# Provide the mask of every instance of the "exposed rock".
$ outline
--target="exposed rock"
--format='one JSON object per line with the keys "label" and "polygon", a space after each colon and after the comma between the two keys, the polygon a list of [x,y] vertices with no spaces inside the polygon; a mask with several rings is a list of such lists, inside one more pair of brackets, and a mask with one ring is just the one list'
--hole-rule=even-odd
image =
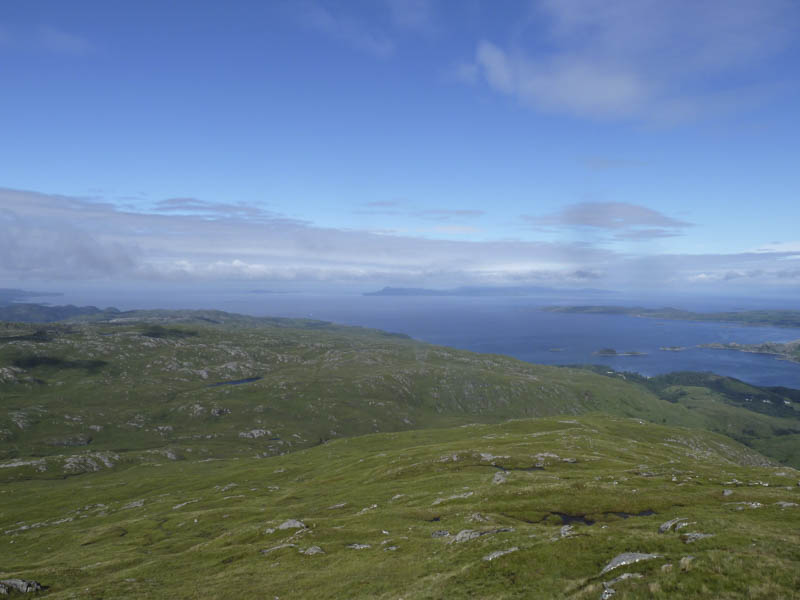
{"label": "exposed rock", "polygon": [[67,438],[52,438],[45,441],[47,445],[55,447],[77,447],[89,445],[93,438],[82,435],[77,435]]}
{"label": "exposed rock", "polygon": [[695,557],[693,556],[685,556],[680,559],[679,564],[681,571],[687,571],[691,569],[691,564]]}
{"label": "exposed rock", "polygon": [[0,580],[0,584],[7,588],[15,590],[22,593],[34,592],[43,590],[43,586],[39,583],[35,581],[15,578],[10,579]]}
{"label": "exposed rock", "polygon": [[473,522],[481,522],[485,523],[490,521],[491,520],[481,514],[476,512],[477,513],[472,513],[468,519],[466,520]]}
{"label": "exposed rock", "polygon": [[736,510],[743,510],[746,508],[755,509],[759,508],[763,506],[760,502],[740,502],[738,503],[734,503],[740,505],[736,507]]}
{"label": "exposed rock", "polygon": [[795,507],[799,505],[795,502],[779,501],[775,503],[783,508]]}
{"label": "exposed rock", "polygon": [[496,456],[489,453],[480,453],[480,457],[481,461],[487,462],[491,462],[497,459],[508,459],[511,457],[506,455],[504,456]]}
{"label": "exposed rock", "polygon": [[431,505],[437,505],[443,502],[451,500],[468,498],[475,493],[471,491],[470,491],[459,494],[455,494],[446,498],[437,498]]}
{"label": "exposed rock", "polygon": [[268,430],[260,429],[254,429],[252,430],[243,432],[239,432],[238,437],[245,439],[256,439],[267,435],[272,433]]}
{"label": "exposed rock", "polygon": [[643,577],[643,575],[636,573],[632,573],[626,572],[615,578],[607,582],[603,582],[604,590],[603,594],[601,596],[602,599],[607,599],[611,597],[616,594],[616,590],[613,589],[612,586],[619,582],[630,578],[634,578],[638,579]]}
{"label": "exposed rock", "polygon": [[729,489],[724,489],[723,492],[723,496],[725,497],[729,496],[733,494],[733,490]]}
{"label": "exposed rock", "polygon": [[661,570],[664,573],[668,573],[672,571],[674,566],[670,563],[665,563],[667,564],[662,565]]}
{"label": "exposed rock", "polygon": [[661,556],[657,554],[640,553],[626,552],[627,553],[622,553],[613,558],[601,571],[601,575],[618,567],[636,563],[642,561],[658,558]]}
{"label": "exposed rock", "polygon": [[346,502],[342,502],[344,503],[339,503],[328,507],[327,509],[329,510],[333,510],[342,508],[348,505],[347,504]]}
{"label": "exposed rock", "polygon": [[680,522],[689,520],[685,518],[674,518],[662,524],[659,528],[659,533],[662,534],[668,532],[677,526]]}
{"label": "exposed rock", "polygon": [[305,555],[309,555],[324,554],[325,552],[318,546],[311,546],[305,550],[300,552]]}
{"label": "exposed rock", "polygon": [[452,534],[447,530],[437,530],[437,531],[432,532],[431,537],[435,538],[448,537]]}
{"label": "exposed rock", "polygon": [[492,483],[497,485],[498,484],[502,484],[506,482],[507,481],[507,477],[505,473],[501,471],[498,471],[494,476],[492,480]]}
{"label": "exposed rock", "polygon": [[231,410],[227,408],[223,408],[215,407],[210,410],[210,414],[215,417],[218,417],[230,414]]}
{"label": "exposed rock", "polygon": [[278,527],[279,530],[296,529],[305,529],[306,525],[302,522],[298,520],[293,519],[289,519],[280,524]]}
{"label": "exposed rock", "polygon": [[88,472],[95,472],[100,470],[104,467],[111,468],[115,465],[114,460],[120,460],[118,455],[106,452],[95,452],[66,457],[63,467],[65,472],[74,474]]}
{"label": "exposed rock", "polygon": [[575,534],[574,530],[574,526],[570,525],[565,525],[561,527],[559,535],[560,538],[564,538],[569,537]]}
{"label": "exposed rock", "polygon": [[357,550],[367,549],[371,548],[371,544],[363,544],[355,543],[347,546],[347,548]]}
{"label": "exposed rock", "polygon": [[715,535],[713,534],[709,534],[694,532],[686,533],[681,535],[681,539],[686,543],[692,543],[699,540],[712,537]]}
{"label": "exposed rock", "polygon": [[262,554],[266,555],[278,550],[286,548],[293,548],[298,546],[292,543],[285,543],[274,547],[267,549],[260,550]]}
{"label": "exposed rock", "polygon": [[384,547],[384,551],[395,551],[399,548],[396,546],[389,546],[385,548]]}
{"label": "exposed rock", "polygon": [[129,509],[141,507],[144,505],[144,501],[145,500],[141,499],[139,500],[133,501],[123,506],[122,509]]}
{"label": "exposed rock", "polygon": [[373,504],[369,506],[361,509],[356,515],[360,515],[375,509],[379,506],[377,504]]}
{"label": "exposed rock", "polygon": [[463,530],[454,536],[448,543],[462,543],[482,536],[505,532],[514,532],[513,528],[508,527],[504,528],[500,528],[482,531],[472,530]]}
{"label": "exposed rock", "polygon": [[513,547],[505,550],[499,550],[491,553],[483,557],[483,561],[491,561],[502,556],[518,551],[520,549],[517,547]]}

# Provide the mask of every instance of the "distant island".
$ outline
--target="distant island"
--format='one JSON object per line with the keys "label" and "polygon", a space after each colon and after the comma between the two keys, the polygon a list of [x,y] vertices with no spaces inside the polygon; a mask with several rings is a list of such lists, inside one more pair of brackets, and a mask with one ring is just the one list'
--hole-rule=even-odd
{"label": "distant island", "polygon": [[634,351],[619,352],[612,348],[603,348],[593,353],[594,355],[601,356],[644,356],[647,354],[642,352]]}
{"label": "distant island", "polygon": [[603,314],[691,321],[720,322],[727,322],[745,325],[750,325],[795,328],[800,328],[800,311],[788,310],[756,310],[732,312],[699,313],[668,307],[653,309],[638,307],[610,306],[549,306],[542,309],[549,312],[576,314]]}
{"label": "distant island", "polygon": [[571,289],[562,289],[537,286],[520,286],[512,287],[490,286],[464,286],[456,288],[442,289],[389,287],[373,292],[365,292],[363,296],[464,296],[469,297],[490,296],[520,296],[576,294],[589,295],[608,294],[615,293],[607,290],[589,288]]}
{"label": "distant island", "polygon": [[663,346],[658,349],[662,351],[678,352],[687,350],[687,348],[682,346]]}
{"label": "distant island", "polygon": [[702,348],[733,350],[744,352],[773,355],[781,359],[800,363],[800,340],[785,343],[773,342],[766,342],[758,344],[741,344],[733,342],[729,343],[713,343],[701,345]]}

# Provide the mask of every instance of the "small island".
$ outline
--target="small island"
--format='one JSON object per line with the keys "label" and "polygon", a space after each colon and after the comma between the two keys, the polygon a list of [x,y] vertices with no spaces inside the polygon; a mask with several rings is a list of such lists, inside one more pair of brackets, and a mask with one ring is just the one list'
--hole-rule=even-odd
{"label": "small island", "polygon": [[603,348],[593,353],[594,355],[599,356],[613,357],[616,356],[644,356],[648,353],[646,353],[635,351],[619,352],[612,348]]}
{"label": "small island", "polygon": [[682,346],[663,346],[659,348],[659,350],[664,351],[675,352],[679,352],[687,350],[687,348]]}

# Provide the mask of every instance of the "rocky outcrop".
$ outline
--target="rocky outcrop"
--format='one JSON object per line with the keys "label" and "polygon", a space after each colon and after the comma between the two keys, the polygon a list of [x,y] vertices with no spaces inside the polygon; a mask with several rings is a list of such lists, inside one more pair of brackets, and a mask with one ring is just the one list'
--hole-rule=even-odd
{"label": "rocky outcrop", "polygon": [[666,533],[674,529],[678,528],[679,523],[684,522],[689,520],[685,518],[674,518],[662,524],[659,528],[659,533],[662,534]]}
{"label": "rocky outcrop", "polygon": [[302,522],[298,520],[293,519],[289,519],[280,524],[278,527],[279,530],[296,529],[305,529],[306,525]]}
{"label": "rocky outcrop", "polygon": [[517,547],[513,547],[505,550],[499,550],[491,553],[483,557],[483,561],[491,561],[502,556],[518,551],[520,549]]}
{"label": "rocky outcrop", "polygon": [[43,590],[44,588],[41,584],[35,581],[14,578],[10,579],[0,580],[0,593],[4,594],[4,595],[9,593],[9,591],[14,590],[23,593],[29,593]]}
{"label": "rocky outcrop", "polygon": [[657,554],[627,552],[618,555],[611,560],[601,571],[601,575],[606,573],[621,566],[623,566],[636,563],[641,561],[655,559],[661,556]]}
{"label": "rocky outcrop", "polygon": [[513,532],[515,529],[508,527],[494,529],[481,531],[473,530],[462,530],[451,539],[448,543],[463,543],[482,536],[495,534],[505,532]]}

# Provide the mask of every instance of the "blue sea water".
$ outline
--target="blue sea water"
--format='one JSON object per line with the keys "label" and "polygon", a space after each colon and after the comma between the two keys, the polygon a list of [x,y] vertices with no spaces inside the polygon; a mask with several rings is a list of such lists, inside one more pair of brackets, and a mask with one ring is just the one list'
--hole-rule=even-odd
{"label": "blue sea water", "polygon": [[[540,309],[547,304],[621,304],[657,307],[668,305],[691,310],[738,310],[760,308],[798,309],[780,302],[715,299],[647,299],[636,301],[629,299],[572,297],[414,297],[304,294],[257,294],[244,291],[194,291],[155,297],[149,291],[101,291],[71,293],[50,302],[115,306],[121,309],[146,308],[210,308],[261,316],[306,317],[403,333],[420,340],[478,352],[509,355],[524,361],[546,364],[601,364],[617,370],[652,375],[682,370],[710,371],[760,385],[800,388],[800,364],[779,360],[772,356],[697,347],[702,344],[717,342],[757,343],[767,341],[783,342],[800,339],[800,329],[742,326],[738,325],[639,318],[626,316],[550,313]],[[607,357],[594,354],[601,348],[613,348],[620,352],[635,351],[645,355]],[[667,346],[686,347],[684,351],[676,352],[659,350]]]}

